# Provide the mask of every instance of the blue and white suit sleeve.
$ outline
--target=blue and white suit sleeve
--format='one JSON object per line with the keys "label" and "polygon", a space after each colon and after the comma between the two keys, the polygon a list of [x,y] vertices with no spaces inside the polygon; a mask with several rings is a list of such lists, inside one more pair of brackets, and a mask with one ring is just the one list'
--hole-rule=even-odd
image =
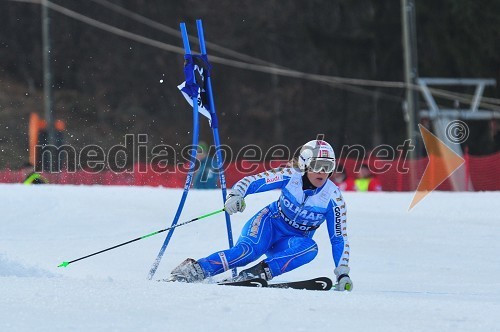
{"label": "blue and white suit sleeve", "polygon": [[289,168],[280,168],[282,169],[277,169],[263,172],[258,174],[245,177],[239,181],[234,185],[232,189],[237,191],[244,197],[251,194],[268,191],[270,190],[283,188],[289,181],[294,171]]}
{"label": "blue and white suit sleeve", "polygon": [[336,268],[340,265],[348,266],[349,260],[349,251],[350,251],[347,234],[346,204],[339,190],[336,189],[333,196],[330,201],[329,206],[329,210],[326,216],[326,220],[331,244],[333,257]]}

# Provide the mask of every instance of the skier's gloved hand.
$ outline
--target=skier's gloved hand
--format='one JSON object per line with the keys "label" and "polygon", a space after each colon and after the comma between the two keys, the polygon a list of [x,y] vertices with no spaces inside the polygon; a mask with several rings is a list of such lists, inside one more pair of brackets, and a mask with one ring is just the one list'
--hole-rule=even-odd
{"label": "skier's gloved hand", "polygon": [[337,277],[337,283],[335,287],[336,292],[337,291],[352,291],[353,287],[353,284],[349,276],[350,269],[349,267],[344,265],[339,265],[334,271],[334,272]]}
{"label": "skier's gloved hand", "polygon": [[226,212],[231,215],[237,212],[243,212],[246,206],[246,204],[244,200],[244,198],[238,191],[234,190],[229,190],[229,192],[225,202],[224,207]]}

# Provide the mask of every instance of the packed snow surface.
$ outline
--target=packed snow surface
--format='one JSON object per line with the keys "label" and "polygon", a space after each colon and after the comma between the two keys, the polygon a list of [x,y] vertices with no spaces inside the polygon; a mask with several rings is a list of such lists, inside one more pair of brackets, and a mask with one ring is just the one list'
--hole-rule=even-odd
{"label": "packed snow surface", "polygon": [[[165,232],[74,263],[65,268],[56,267],[62,262],[75,259],[170,226],[182,194],[182,190],[140,187],[0,185],[0,331],[338,331],[499,331],[500,324],[500,193],[455,193],[433,192],[409,213],[408,209],[413,193],[345,193],[348,210],[348,229],[351,251],[351,275],[355,289],[350,293],[228,287],[211,284],[189,284],[148,281],[147,275],[165,238]],[[165,253],[154,279],[165,278],[171,269],[187,257],[200,258],[228,246],[224,216],[219,214],[177,228]],[[287,274],[277,277],[276,281],[295,280],[320,276],[333,276],[333,262],[326,227],[321,227],[314,236],[319,245],[319,254],[313,262]],[[191,190],[180,223],[222,208],[220,192]],[[236,240],[243,223],[261,208],[279,196],[278,190],[247,197],[247,210],[232,217],[233,233]],[[229,275],[225,274],[213,279],[219,280]]]}

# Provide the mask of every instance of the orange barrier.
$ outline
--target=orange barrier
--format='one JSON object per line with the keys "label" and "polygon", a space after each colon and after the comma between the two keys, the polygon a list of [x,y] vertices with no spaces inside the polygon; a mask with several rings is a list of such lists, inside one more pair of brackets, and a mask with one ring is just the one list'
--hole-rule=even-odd
{"label": "orange barrier", "polygon": [[[30,115],[28,137],[29,135],[29,162],[31,165],[35,165],[39,156],[36,155],[36,146],[43,143],[40,140],[40,133],[47,129],[47,124],[45,120],[41,119],[37,113],[33,112]],[[61,132],[65,130],[66,126],[64,121],[60,120],[55,120],[54,124],[54,128],[57,132]]]}

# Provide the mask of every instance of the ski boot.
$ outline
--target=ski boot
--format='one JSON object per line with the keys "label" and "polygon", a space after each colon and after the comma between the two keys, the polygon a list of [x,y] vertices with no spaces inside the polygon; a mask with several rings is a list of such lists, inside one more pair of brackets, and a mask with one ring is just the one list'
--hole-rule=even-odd
{"label": "ski boot", "polygon": [[261,278],[267,280],[271,280],[273,276],[272,275],[270,269],[268,265],[265,261],[261,261],[256,265],[240,272],[233,280],[234,281],[240,281],[252,279],[257,278]]}
{"label": "ski boot", "polygon": [[171,271],[171,275],[168,281],[174,281],[190,283],[196,282],[200,282],[205,279],[205,275],[203,270],[198,262],[193,259],[189,258],[184,261],[178,266]]}

